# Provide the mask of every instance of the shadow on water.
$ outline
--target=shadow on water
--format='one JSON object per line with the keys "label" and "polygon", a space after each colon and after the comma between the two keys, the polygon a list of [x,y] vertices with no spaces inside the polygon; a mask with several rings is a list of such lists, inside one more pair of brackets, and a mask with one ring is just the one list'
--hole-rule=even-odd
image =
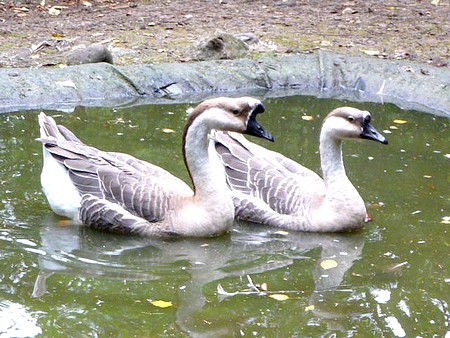
{"label": "shadow on water", "polygon": [[[37,112],[0,114],[2,133],[0,139],[0,180],[4,188],[0,202],[0,318],[0,336],[56,336],[63,332],[69,336],[206,336],[325,336],[332,335],[357,336],[444,336],[449,330],[448,290],[449,274],[445,261],[449,251],[448,236],[449,199],[448,186],[448,169],[450,136],[449,119],[411,111],[403,111],[391,105],[384,106],[333,100],[319,100],[312,97],[286,97],[265,100],[267,112],[258,119],[277,137],[274,145],[255,141],[286,155],[320,173],[317,150],[321,120],[334,106],[351,105],[372,111],[375,127],[387,136],[390,144],[386,147],[370,142],[347,142],[344,146],[344,160],[349,178],[360,191],[374,220],[360,231],[346,234],[323,234],[287,233],[260,226],[237,224],[229,235],[210,239],[161,240],[105,234],[65,223],[52,214],[40,189],[41,152],[38,142]],[[72,114],[49,112],[87,143],[102,149],[126,152],[161,166],[187,181],[188,177],[180,154],[180,135],[189,103],[126,108],[78,109]],[[155,307],[151,302],[157,300],[171,302],[167,308]]]}

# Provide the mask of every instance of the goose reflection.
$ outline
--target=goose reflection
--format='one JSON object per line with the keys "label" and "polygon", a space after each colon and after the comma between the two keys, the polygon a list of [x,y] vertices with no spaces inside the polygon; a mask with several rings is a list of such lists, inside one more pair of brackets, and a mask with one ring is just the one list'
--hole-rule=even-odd
{"label": "goose reflection", "polygon": [[[230,235],[211,239],[188,239],[165,241],[158,239],[118,236],[96,232],[89,229],[74,226],[62,227],[57,225],[56,219],[52,217],[44,220],[40,230],[41,244],[39,259],[40,272],[36,279],[32,297],[44,297],[48,293],[46,285],[52,274],[64,274],[76,276],[92,277],[101,276],[110,279],[133,281],[152,281],[183,266],[182,276],[187,273],[189,277],[174,287],[178,289],[176,323],[183,332],[200,336],[234,335],[237,327],[207,325],[196,320],[206,303],[206,297],[203,290],[205,286],[222,284],[225,278],[250,276],[288,267],[298,260],[311,259],[307,254],[314,249],[321,249],[313,274],[314,290],[308,299],[309,304],[314,305],[314,313],[320,320],[333,322],[340,315],[320,310],[322,295],[339,288],[346,273],[361,256],[365,237],[362,232],[347,234],[288,233],[282,236],[273,229],[262,227],[235,226],[235,230]],[[319,263],[327,259],[334,260],[338,266],[328,270],[323,269]]]}

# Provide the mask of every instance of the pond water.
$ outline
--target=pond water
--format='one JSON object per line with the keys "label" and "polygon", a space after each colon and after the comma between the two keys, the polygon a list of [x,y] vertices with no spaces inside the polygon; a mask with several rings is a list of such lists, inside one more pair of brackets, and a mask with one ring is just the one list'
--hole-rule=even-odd
{"label": "pond water", "polygon": [[[367,141],[344,143],[344,157],[348,175],[365,200],[373,220],[361,231],[345,234],[325,234],[281,233],[266,227],[238,223],[229,235],[211,239],[190,239],[169,241],[112,235],[68,224],[52,213],[40,188],[41,148],[38,142],[37,111],[0,114],[0,183],[0,333],[0,337],[65,336],[142,336],[269,337],[277,336],[344,337],[450,337],[449,205],[450,122],[448,118],[399,109],[392,105],[380,105],[292,96],[265,100],[267,112],[258,119],[277,138],[275,143],[255,141],[280,152],[319,172],[318,139],[322,118],[334,107],[350,105],[372,111],[373,125],[389,139],[389,146]],[[71,114],[47,112],[72,130],[85,142],[105,150],[123,151],[164,167],[183,179],[188,179],[181,156],[180,139],[188,103],[120,108],[78,108]],[[158,300],[168,307],[160,307],[151,303]],[[301,116],[313,116],[310,121]]]}

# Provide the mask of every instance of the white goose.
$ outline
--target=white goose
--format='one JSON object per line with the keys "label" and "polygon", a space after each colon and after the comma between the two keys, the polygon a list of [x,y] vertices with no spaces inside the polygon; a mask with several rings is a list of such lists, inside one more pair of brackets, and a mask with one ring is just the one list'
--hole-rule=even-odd
{"label": "white goose", "polygon": [[219,235],[229,230],[234,221],[234,209],[230,192],[226,185],[223,173],[215,155],[210,162],[208,150],[209,134],[212,129],[240,132],[272,140],[272,136],[260,126],[256,119],[256,115],[264,111],[264,107],[260,101],[249,97],[241,98],[218,98],[205,101],[197,106],[188,117],[184,130],[182,142],[184,159],[194,187],[194,191],[186,184],[163,169],[123,153],[105,152],[83,144],[73,133],[63,126],[57,126],[54,120],[43,113],[39,115],[39,121],[44,160],[41,181],[43,190],[53,211],[58,214],[98,229],[128,234],[135,234],[145,236],[187,236],[198,237]]}
{"label": "white goose", "polygon": [[369,112],[349,107],[341,107],[332,111],[324,120],[320,136],[320,155],[323,179],[312,171],[278,153],[266,149],[248,141],[241,135],[223,132],[216,132],[212,135],[215,140],[215,149],[225,168],[227,182],[233,193],[237,219],[293,230],[315,232],[335,232],[356,229],[363,226],[367,214],[363,200],[346,175],[342,155],[342,140],[347,139],[368,139],[387,144],[387,140],[370,124],[371,116]]}

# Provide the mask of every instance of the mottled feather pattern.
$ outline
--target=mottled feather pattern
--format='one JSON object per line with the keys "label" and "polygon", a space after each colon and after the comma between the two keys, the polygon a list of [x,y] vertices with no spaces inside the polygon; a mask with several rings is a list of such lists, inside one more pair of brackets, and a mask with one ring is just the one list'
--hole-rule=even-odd
{"label": "mottled feather pattern", "polygon": [[[62,164],[67,168],[70,178],[80,194],[91,194],[99,198],[104,198],[127,208],[134,215],[142,217],[151,222],[162,220],[169,205],[168,199],[171,193],[179,193],[188,196],[193,194],[185,183],[161,168],[146,162],[137,159],[127,154],[112,152],[103,152],[80,142],[73,133],[63,126],[58,126],[63,136],[68,137],[71,141],[50,138],[40,140],[45,143],[47,150]],[[45,124],[51,131],[49,136],[58,135],[48,126],[52,124]],[[179,185],[177,191],[171,190],[171,186]]]}
{"label": "mottled feather pattern", "polygon": [[153,236],[153,235],[170,237],[177,236],[177,234],[169,229],[164,229],[156,228],[147,221],[130,213],[125,209],[115,204],[103,199],[101,199],[89,194],[87,194],[82,197],[81,204],[80,217],[84,224],[86,224],[93,228],[100,230],[104,230],[117,233],[131,235],[140,235]]}
{"label": "mottled feather pattern", "polygon": [[307,176],[318,177],[316,174],[307,169],[300,166],[295,162],[279,154],[266,150],[260,154],[256,155],[250,150],[246,143],[240,143],[241,139],[245,139],[239,135],[222,132],[216,132],[214,136],[216,150],[220,157],[225,168],[227,182],[233,189],[241,192],[261,199],[269,205],[275,211],[282,214],[291,214],[297,212],[299,206],[301,202],[297,197],[296,192],[300,189],[302,177]]}

